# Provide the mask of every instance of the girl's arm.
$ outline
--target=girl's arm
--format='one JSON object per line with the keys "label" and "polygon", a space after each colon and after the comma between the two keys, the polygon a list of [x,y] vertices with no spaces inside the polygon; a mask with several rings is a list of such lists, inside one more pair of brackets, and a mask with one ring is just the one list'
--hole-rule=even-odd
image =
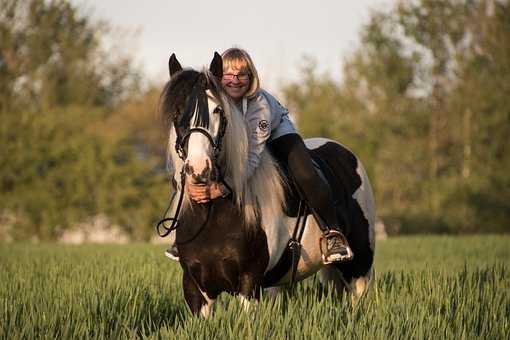
{"label": "girl's arm", "polygon": [[262,153],[265,147],[265,143],[269,139],[271,132],[271,110],[268,101],[261,95],[259,95],[251,100],[248,106],[245,116],[248,123],[249,131],[248,139],[249,145],[247,171],[247,177],[250,178],[260,163]]}

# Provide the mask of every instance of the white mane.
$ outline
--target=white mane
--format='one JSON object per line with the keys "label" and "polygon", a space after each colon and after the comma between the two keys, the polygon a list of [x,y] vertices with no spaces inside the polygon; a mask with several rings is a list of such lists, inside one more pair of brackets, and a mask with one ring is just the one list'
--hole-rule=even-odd
{"label": "white mane", "polygon": [[231,180],[232,189],[235,193],[236,203],[244,212],[245,219],[248,224],[255,224],[259,208],[262,220],[262,226],[271,225],[278,219],[281,214],[284,200],[284,184],[276,163],[267,150],[263,151],[259,165],[249,179],[246,178],[246,174],[248,161],[248,141],[249,129],[247,123],[242,114],[228,99],[222,96],[222,102],[225,103],[225,113],[229,123],[225,136],[225,160],[227,165],[225,178],[227,182]]}
{"label": "white mane", "polygon": [[[224,137],[220,161],[221,166],[225,166],[225,180],[234,192],[235,204],[242,210],[246,223],[251,226],[255,226],[260,212],[262,227],[275,225],[281,216],[284,199],[284,187],[285,183],[279,172],[277,164],[267,150],[263,151],[259,165],[249,179],[246,178],[248,159],[248,141],[249,129],[247,123],[242,114],[226,95],[220,92],[220,97],[228,124]],[[173,126],[170,132],[168,148],[168,168],[174,175],[175,180],[180,184],[180,174],[183,164],[182,160],[178,156],[174,148],[176,137]],[[184,206],[189,207],[190,203]]]}

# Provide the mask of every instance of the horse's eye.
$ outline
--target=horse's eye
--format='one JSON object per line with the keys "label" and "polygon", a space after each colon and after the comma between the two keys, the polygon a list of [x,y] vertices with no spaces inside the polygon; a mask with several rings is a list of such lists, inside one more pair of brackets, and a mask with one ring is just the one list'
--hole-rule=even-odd
{"label": "horse's eye", "polygon": [[214,110],[213,113],[218,114],[223,112],[223,108],[221,106],[217,106]]}

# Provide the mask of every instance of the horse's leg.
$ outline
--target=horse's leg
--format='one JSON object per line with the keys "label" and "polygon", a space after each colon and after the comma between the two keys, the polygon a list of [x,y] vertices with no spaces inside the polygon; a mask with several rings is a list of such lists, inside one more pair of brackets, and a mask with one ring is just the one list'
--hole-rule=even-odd
{"label": "horse's leg", "polygon": [[319,277],[321,284],[326,288],[330,286],[334,289],[337,294],[341,297],[344,291],[350,289],[346,285],[347,283],[343,277],[339,269],[334,266],[334,263],[329,265],[325,265],[319,272],[320,276]]}
{"label": "horse's leg", "polygon": [[253,274],[249,273],[245,273],[241,275],[240,280],[239,298],[245,310],[248,311],[254,300],[257,303],[260,297],[260,291],[258,285],[255,284],[255,280]]}
{"label": "horse's leg", "polygon": [[372,267],[366,275],[356,278],[352,278],[349,284],[350,288],[349,290],[351,294],[351,300],[353,304],[357,303],[362,296],[367,292],[372,282],[372,278],[374,273],[374,268]]}
{"label": "horse's leg", "polygon": [[210,314],[212,305],[215,300],[208,298],[207,294],[201,291],[189,273],[184,269],[183,278],[183,287],[185,299],[192,313],[195,315],[199,313],[206,319]]}

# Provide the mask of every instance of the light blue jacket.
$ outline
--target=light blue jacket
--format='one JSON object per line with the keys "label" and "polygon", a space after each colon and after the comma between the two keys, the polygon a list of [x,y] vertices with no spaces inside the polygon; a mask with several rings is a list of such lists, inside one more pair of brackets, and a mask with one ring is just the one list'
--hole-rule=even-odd
{"label": "light blue jacket", "polygon": [[242,106],[242,111],[248,124],[250,131],[247,176],[250,177],[258,166],[260,162],[262,151],[264,150],[265,144],[268,140],[273,140],[284,135],[292,133],[298,133],[289,117],[289,111],[273,96],[261,88],[255,95],[249,99],[243,99]]}

